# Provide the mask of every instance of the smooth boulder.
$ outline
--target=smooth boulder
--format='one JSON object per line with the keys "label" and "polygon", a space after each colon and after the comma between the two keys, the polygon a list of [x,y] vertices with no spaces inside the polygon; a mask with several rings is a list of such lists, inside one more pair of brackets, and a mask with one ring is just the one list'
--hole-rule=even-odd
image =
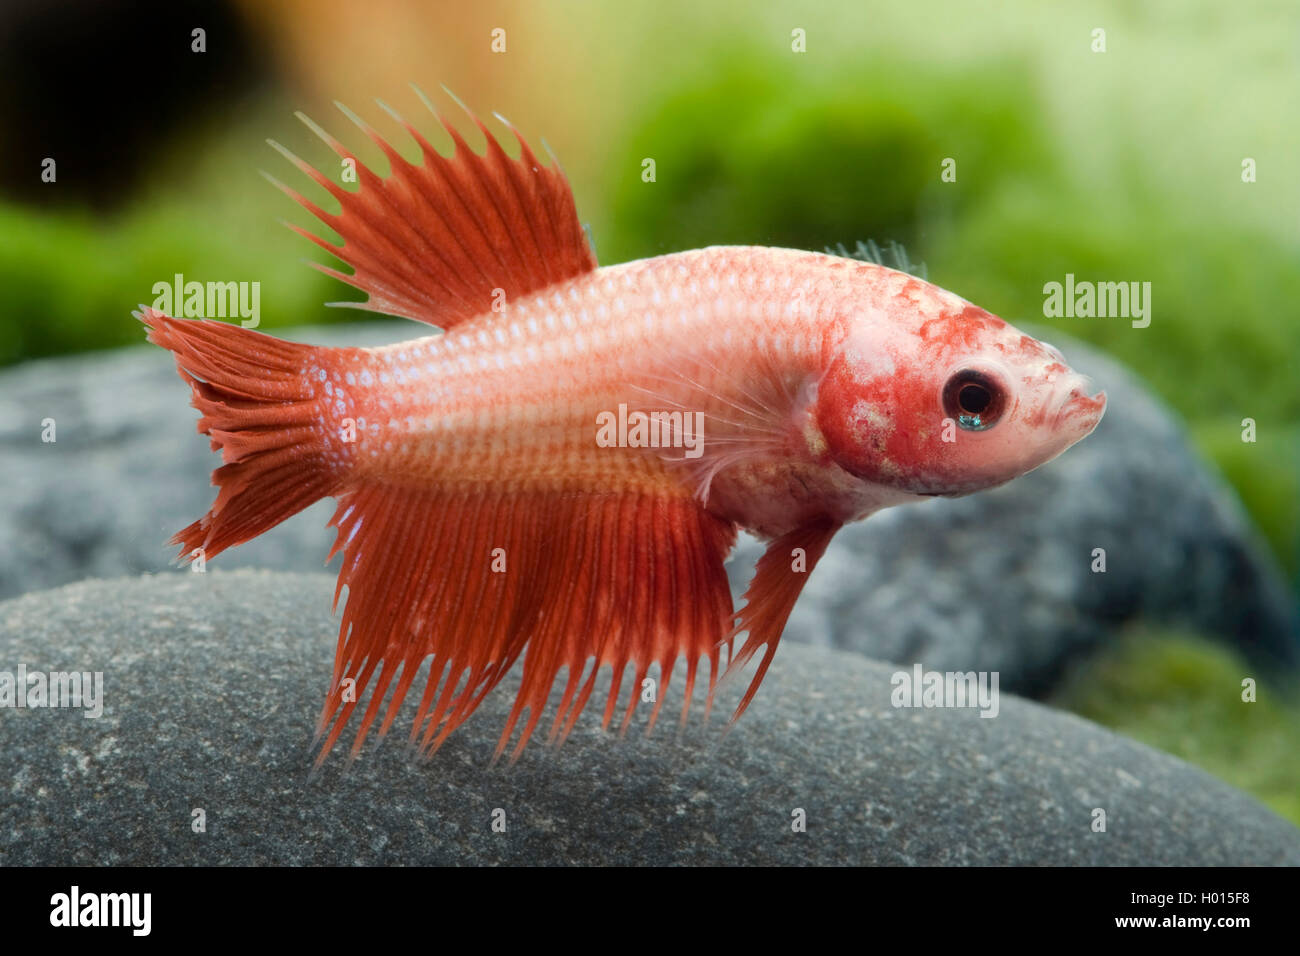
{"label": "smooth boulder", "polygon": [[[384,746],[368,746],[350,769],[339,752],[310,780],[309,740],[330,673],[336,624],[328,611],[331,577],[263,572],[177,571],[162,575],[78,583],[0,603],[0,670],[77,670],[103,673],[103,713],[94,720],[72,709],[0,709],[0,864],[940,864],[1173,865],[1300,864],[1300,831],[1240,792],[1181,762],[1084,721],[1003,693],[993,719],[974,709],[900,709],[891,705],[893,667],[828,649],[785,644],[750,710],[725,737],[718,716],[704,727],[699,704],[680,739],[669,717],[646,739],[637,727],[624,739],[599,728],[599,706],[589,707],[569,742],[556,752],[533,743],[515,766],[488,764],[512,697],[513,673],[427,765],[410,761],[401,744],[415,705],[409,700]],[[728,686],[717,704],[724,712],[743,688]],[[664,715],[675,714],[681,701],[670,689]],[[1106,832],[1093,832],[1098,809],[1105,811]]]}

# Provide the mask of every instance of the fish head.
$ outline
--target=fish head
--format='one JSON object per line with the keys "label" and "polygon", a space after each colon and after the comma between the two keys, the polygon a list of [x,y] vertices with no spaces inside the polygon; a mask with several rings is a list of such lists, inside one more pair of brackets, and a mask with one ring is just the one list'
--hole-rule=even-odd
{"label": "fish head", "polygon": [[1094,393],[1089,379],[1071,369],[1058,349],[1022,333],[1000,318],[930,284],[908,276],[909,294],[883,308],[867,308],[844,324],[845,334],[829,346],[816,399],[816,417],[831,459],[858,479],[910,495],[955,497],[1003,484],[1053,459],[1094,430],[1104,414],[1106,394]]}

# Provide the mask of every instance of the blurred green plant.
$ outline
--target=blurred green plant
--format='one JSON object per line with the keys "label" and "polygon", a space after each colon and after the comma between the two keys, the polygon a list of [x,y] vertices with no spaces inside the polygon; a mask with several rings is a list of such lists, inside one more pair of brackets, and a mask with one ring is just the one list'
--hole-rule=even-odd
{"label": "blurred green plant", "polygon": [[1300,425],[1270,422],[1257,434],[1255,444],[1241,441],[1241,421],[1209,418],[1193,424],[1193,436],[1199,448],[1216,463],[1241,498],[1246,509],[1253,517],[1264,537],[1291,575],[1296,591],[1300,593]]}
{"label": "blurred green plant", "polygon": [[[256,173],[259,165],[284,173],[284,163],[264,143],[267,128],[301,132],[284,120],[290,111],[280,102],[268,99],[258,108],[238,113],[242,125],[202,124],[186,138],[159,147],[147,181],[156,184],[114,216],[97,218],[75,207],[30,208],[0,201],[0,282],[6,291],[0,325],[0,365],[28,359],[141,342],[144,330],[129,314],[140,304],[153,304],[155,282],[171,283],[176,273],[195,281],[259,281],[261,329],[308,323],[354,321],[371,313],[323,308],[323,302],[361,297],[303,263],[305,258],[328,262],[328,257],[280,224],[282,218],[305,224],[315,222]],[[317,145],[304,133],[293,144]],[[329,206],[330,199],[312,194]]]}
{"label": "blurred green plant", "polygon": [[[1011,64],[981,70],[978,76],[879,60],[849,79],[840,74],[794,82],[752,57],[710,62],[708,74],[684,80],[634,133],[617,168],[625,172],[614,183],[609,233],[597,235],[603,260],[620,261],[706,245],[730,243],[780,245],[818,250],[840,242],[851,248],[857,240],[897,240],[914,247],[932,224],[960,216],[1003,176],[1016,177],[1051,165],[1040,129],[1026,122],[1022,101],[1033,86],[1023,69]],[[959,179],[971,185],[955,191],[939,181],[942,160],[960,155]],[[644,158],[656,160],[656,178],[652,184],[641,178]],[[910,77],[905,87],[896,82],[899,74]]]}
{"label": "blurred green plant", "polygon": [[50,216],[0,204],[0,281],[6,289],[6,321],[0,324],[0,362],[9,363],[24,359],[142,342],[143,330],[129,313],[139,304],[152,304],[154,283],[171,281],[176,272],[191,280],[255,280],[261,282],[261,327],[355,319],[357,313],[332,314],[319,305],[328,298],[340,298],[338,284],[303,266],[301,244],[297,255],[285,253],[278,236],[271,240],[267,231],[287,232],[269,216],[263,230],[238,243],[222,233],[227,223],[204,222],[202,211],[169,203],[130,215],[108,228],[79,215]]}
{"label": "blurred green plant", "polygon": [[[1261,674],[1230,649],[1197,636],[1135,628],[1126,633],[1122,640],[1089,659],[1070,674],[1050,703],[1183,759],[1258,798],[1280,814],[1300,825],[1300,752],[1295,745],[1300,726],[1300,686]],[[1248,676],[1257,680],[1257,700],[1253,703],[1242,702],[1242,680]]]}

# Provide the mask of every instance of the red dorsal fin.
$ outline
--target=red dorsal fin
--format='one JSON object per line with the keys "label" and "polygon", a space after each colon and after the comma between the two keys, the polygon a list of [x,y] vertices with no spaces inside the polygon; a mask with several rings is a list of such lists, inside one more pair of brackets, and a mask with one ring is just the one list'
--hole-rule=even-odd
{"label": "red dorsal fin", "polygon": [[[647,730],[657,718],[676,659],[688,660],[681,719],[685,721],[700,659],[708,659],[710,703],[734,614],[723,561],[735,539],[735,526],[713,516],[681,493],[638,491],[598,494],[576,490],[418,489],[367,485],[342,497],[334,521],[344,558],[338,586],[348,588],[331,686],[317,731],[320,766],[372,684],[351,752],[355,757],[392,689],[378,728],[385,735],[426,659],[431,659],[410,738],[427,757],[440,746],[524,653],[522,684],[496,750],[499,757],[518,728],[520,736],[511,756],[518,756],[543,715],[555,677],[567,669],[563,697],[549,727],[552,741],[564,740],[591,696],[599,668],[612,667],[613,679],[602,715],[607,726],[626,695],[621,725],[625,730],[640,699],[642,681],[652,665],[659,665],[660,683]],[[619,694],[627,664],[636,671],[629,693]]]}
{"label": "red dorsal fin", "polygon": [[787,533],[771,542],[758,562],[754,577],[744,597],[745,605],[736,612],[739,620],[732,637],[743,631],[749,632],[745,642],[733,658],[727,670],[728,677],[743,668],[760,648],[764,649],[762,659],[741,702],[732,717],[733,722],[741,716],[751,701],[772,660],[787,620],[806,582],[840,525],[830,519],[812,522]]}
{"label": "red dorsal fin", "polygon": [[454,141],[452,157],[441,156],[416,128],[380,103],[416,140],[423,154],[419,165],[410,164],[378,133],[340,104],[339,108],[383,151],[390,163],[390,174],[383,179],[364,165],[353,152],[300,113],[299,117],[340,156],[355,163],[359,188],[352,192],[272,140],[272,145],[339,201],[341,212],[333,215],[273,177],[268,178],[343,238],[339,246],[293,224],[294,229],[353,268],[351,275],[317,263],[317,269],[370,294],[364,303],[336,303],[414,319],[446,329],[489,310],[502,292],[508,301],[593,270],[597,264],[578,217],[569,183],[556,163],[544,168],[522,137],[506,123],[520,145],[520,158],[512,160],[484,124],[470,113],[488,143],[485,155],[477,154],[421,93],[421,97]]}

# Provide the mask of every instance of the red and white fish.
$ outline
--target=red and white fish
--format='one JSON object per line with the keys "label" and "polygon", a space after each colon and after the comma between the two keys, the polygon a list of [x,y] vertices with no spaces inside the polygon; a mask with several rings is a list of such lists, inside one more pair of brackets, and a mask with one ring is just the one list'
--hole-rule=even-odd
{"label": "red and white fish", "polygon": [[[613,718],[628,664],[634,675],[621,723],[626,729],[652,667],[666,685],[678,658],[687,662],[681,719],[686,719],[699,664],[707,661],[710,704],[724,653],[733,670],[764,651],[736,716],[749,706],[798,594],[839,527],[888,506],[998,486],[1048,461],[1094,430],[1106,405],[1054,350],[959,297],[908,274],[848,258],[777,248],[715,246],[598,269],[559,167],[542,165],[519,136],[521,155],[512,160],[480,121],[488,149],[480,155],[440,116],[456,150],[446,158],[402,119],[424,154],[415,166],[353,116],[392,164],[386,179],[357,162],[359,189],[349,192],[286,150],[281,150],[341,205],[335,216],[288,187],[281,187],[343,238],[339,246],[298,229],[354,271],[321,270],[370,294],[364,308],[426,323],[444,331],[380,348],[325,348],[287,342],[236,325],[139,312],[151,341],[172,351],[201,413],[198,428],[224,456],[212,479],[220,491],[207,515],[174,536],[183,556],[212,556],[261,534],[324,496],[337,498],[338,595],[347,587],[332,682],[317,732],[322,762],[373,682],[352,750],[356,755],[392,689],[378,732],[386,733],[425,659],[431,659],[410,738],[426,757],[440,746],[523,654],[522,684],[496,750],[501,755],[522,718],[517,757],[542,717],[557,674],[568,673],[549,737],[562,741],[589,700],[599,668],[613,669],[603,721]],[[734,609],[723,564],[741,527],[770,541],[740,609]],[[341,157],[357,159],[343,144],[316,129]],[[649,719],[652,727],[668,688],[660,686]],[[733,656],[733,638],[749,635]]]}

